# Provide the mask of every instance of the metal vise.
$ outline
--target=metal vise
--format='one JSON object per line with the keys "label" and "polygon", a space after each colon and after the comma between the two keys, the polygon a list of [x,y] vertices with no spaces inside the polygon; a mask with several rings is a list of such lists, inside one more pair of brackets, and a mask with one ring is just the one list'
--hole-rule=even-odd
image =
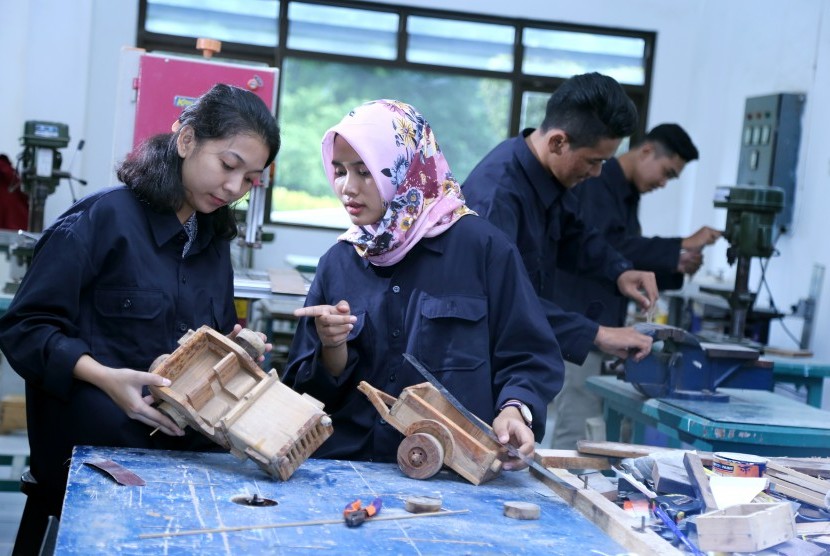
{"label": "metal vise", "polygon": [[625,360],[623,378],[634,385],[640,392],[649,397],[662,398],[689,399],[727,402],[730,396],[716,391],[720,387],[773,390],[772,362],[760,358],[760,351],[743,345],[701,342],[693,335],[679,328],[665,325],[640,323],[635,325],[636,330],[653,338],[654,342],[651,353],[641,361]]}

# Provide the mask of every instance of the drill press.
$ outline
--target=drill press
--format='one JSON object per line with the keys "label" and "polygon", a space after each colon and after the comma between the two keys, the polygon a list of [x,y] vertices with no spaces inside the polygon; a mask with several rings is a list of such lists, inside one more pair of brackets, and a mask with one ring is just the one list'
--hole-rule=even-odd
{"label": "drill press", "polygon": [[731,265],[737,263],[734,288],[727,298],[731,311],[730,338],[738,342],[743,341],[747,316],[754,303],[755,294],[749,291],[748,282],[752,257],[769,258],[774,252],[775,217],[784,207],[784,192],[781,188],[766,186],[717,187],[714,202],[715,208],[726,208],[728,212],[723,236],[730,244],[727,250],[727,262]]}

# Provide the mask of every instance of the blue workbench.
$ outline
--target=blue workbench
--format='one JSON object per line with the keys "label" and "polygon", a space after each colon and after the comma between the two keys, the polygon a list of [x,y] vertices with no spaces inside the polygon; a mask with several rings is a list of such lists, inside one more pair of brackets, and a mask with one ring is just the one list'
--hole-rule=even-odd
{"label": "blue workbench", "polygon": [[[309,554],[400,555],[447,554],[539,554],[568,556],[591,553],[620,554],[628,552],[527,472],[505,473],[484,485],[474,486],[446,469],[428,481],[407,479],[394,464],[308,459],[287,482],[271,478],[249,461],[240,462],[229,454],[76,447],[71,461],[67,491],[57,539],[56,554],[139,554]],[[441,496],[444,510],[470,510],[466,513],[449,516],[370,522],[352,530],[343,524],[262,529],[150,539],[141,539],[138,535],[200,529],[332,519],[341,519],[344,506],[356,498],[368,503],[377,495],[384,500],[381,516],[410,515],[404,509],[405,498],[412,496]],[[103,473],[82,463],[97,457],[111,459],[135,472],[147,482],[143,487],[120,486]],[[527,501],[541,506],[541,518],[530,522],[503,517],[504,501]],[[230,499],[255,494],[279,502],[273,507],[243,507]]]}
{"label": "blue workbench", "polygon": [[608,441],[619,441],[620,422],[624,416],[632,419],[634,426],[634,443],[643,443],[644,427],[649,425],[672,439],[684,442],[704,451],[721,451],[740,452],[768,456],[790,456],[795,457],[830,456],[830,413],[769,391],[721,388],[717,390],[731,396],[729,402],[699,401],[646,397],[628,383],[611,376],[587,378],[586,388],[602,398],[605,412],[607,437]]}

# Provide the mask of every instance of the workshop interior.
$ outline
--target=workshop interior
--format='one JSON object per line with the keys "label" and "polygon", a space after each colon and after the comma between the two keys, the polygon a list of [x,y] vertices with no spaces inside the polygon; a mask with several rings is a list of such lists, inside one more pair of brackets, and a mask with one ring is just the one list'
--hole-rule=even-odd
{"label": "workshop interior", "polygon": [[[143,140],[168,131],[181,112],[216,83],[235,85],[260,97],[279,124],[283,143],[277,158],[233,210],[239,231],[231,246],[236,317],[245,330],[262,333],[272,348],[267,352],[256,334],[235,342],[206,327],[186,332],[175,351],[151,370],[171,384],[148,388],[166,415],[219,445],[206,454],[84,446],[73,451],[62,517],[50,522],[39,553],[307,553],[379,550],[400,554],[496,553],[575,554],[595,553],[830,555],[830,342],[830,298],[825,280],[830,173],[830,3],[821,0],[675,0],[587,0],[578,3],[363,0],[80,0],[28,0],[4,4],[2,47],[6,77],[0,91],[0,316],[10,308],[44,231],[64,212],[87,195],[117,184],[116,168]],[[646,313],[629,303],[627,324],[654,341],[648,357],[609,358],[583,388],[601,400],[603,414],[589,420],[577,450],[553,449],[547,434],[530,458],[505,442],[440,384],[441,373],[405,356],[425,379],[393,397],[363,381],[358,388],[387,423],[403,435],[396,464],[315,459],[314,452],[333,432],[324,404],[281,383],[298,319],[320,258],[350,225],[320,163],[320,139],[349,108],[376,98],[396,98],[417,106],[427,115],[460,184],[494,145],[540,123],[551,91],[574,74],[609,74],[619,82],[638,110],[638,129],[620,145],[619,156],[661,122],[679,122],[701,152],[679,177],[638,201],[643,237],[687,237],[704,225],[720,231],[720,239],[704,249],[702,266],[676,289],[662,290],[655,308]],[[28,457],[26,384],[0,353],[0,554],[11,553],[26,498]],[[510,473],[501,468],[507,452],[530,470]],[[219,378],[209,383],[190,369],[204,366]],[[131,521],[108,530],[90,526],[90,516],[103,523]],[[204,514],[186,521],[195,506]]]}

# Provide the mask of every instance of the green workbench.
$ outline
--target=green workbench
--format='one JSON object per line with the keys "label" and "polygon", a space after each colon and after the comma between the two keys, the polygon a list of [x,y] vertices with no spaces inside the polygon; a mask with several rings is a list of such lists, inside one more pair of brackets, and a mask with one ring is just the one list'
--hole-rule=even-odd
{"label": "green workbench", "polygon": [[824,379],[830,376],[830,363],[812,358],[776,356],[764,354],[764,359],[773,361],[773,375],[775,383],[784,383],[793,384],[797,387],[805,387],[807,396],[807,403],[814,407],[821,408],[822,402]]}
{"label": "green workbench", "polygon": [[633,442],[642,444],[646,427],[652,427],[675,441],[687,443],[701,450],[739,452],[768,456],[790,456],[795,457],[830,456],[830,413],[770,391],[722,388],[718,391],[731,395],[729,402],[701,401],[646,397],[628,383],[611,376],[590,377],[585,383],[588,389],[602,398],[604,406],[608,441],[619,441],[620,424],[624,416],[633,421]]}

